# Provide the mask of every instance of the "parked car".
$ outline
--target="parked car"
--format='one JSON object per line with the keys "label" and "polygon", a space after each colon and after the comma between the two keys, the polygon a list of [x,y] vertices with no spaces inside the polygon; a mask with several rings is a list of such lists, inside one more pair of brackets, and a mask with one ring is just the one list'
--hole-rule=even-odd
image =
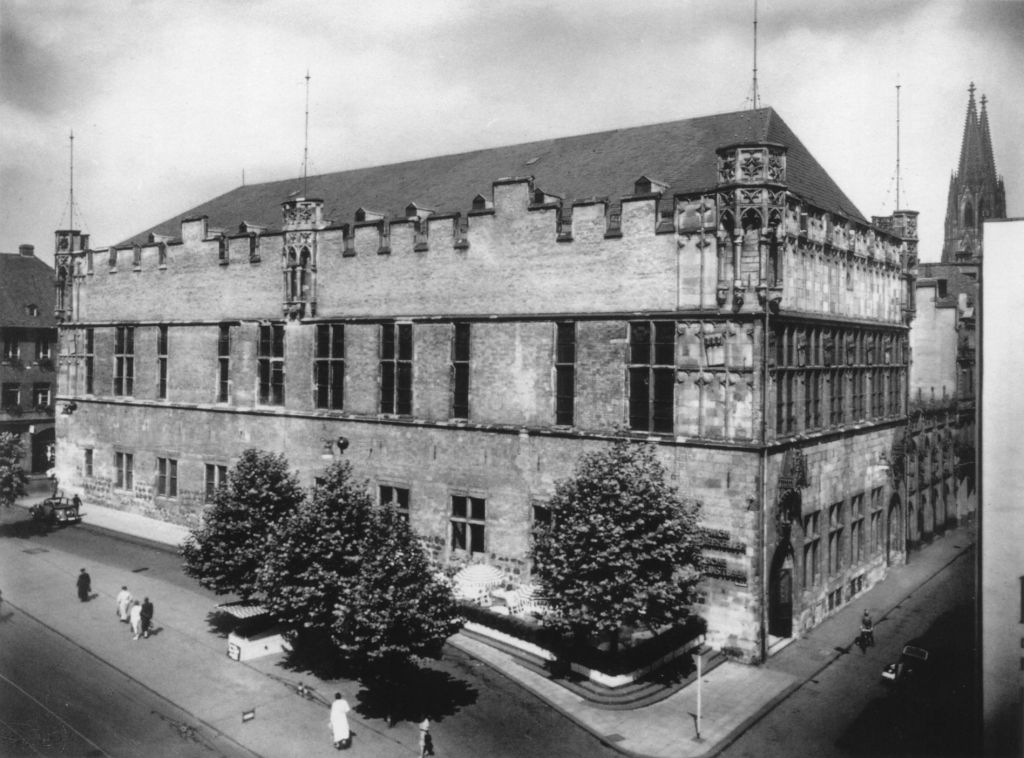
{"label": "parked car", "polygon": [[897,662],[891,663],[882,670],[882,679],[889,682],[902,682],[909,679],[919,679],[927,668],[930,655],[929,651],[921,647],[909,644],[904,646]]}
{"label": "parked car", "polygon": [[57,525],[80,522],[82,517],[80,509],[80,502],[77,498],[73,499],[65,497],[53,496],[46,499],[30,508],[30,513],[33,519],[49,525]]}

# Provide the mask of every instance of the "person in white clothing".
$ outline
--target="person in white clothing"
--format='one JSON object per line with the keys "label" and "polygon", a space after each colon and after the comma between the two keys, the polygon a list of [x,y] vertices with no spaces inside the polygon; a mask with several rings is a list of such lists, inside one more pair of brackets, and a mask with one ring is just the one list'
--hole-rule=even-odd
{"label": "person in white clothing", "polygon": [[348,748],[351,738],[347,715],[350,709],[349,705],[343,697],[341,693],[336,693],[335,698],[331,706],[330,713],[330,726],[332,730],[334,746],[337,749]]}
{"label": "person in white clothing", "polygon": [[131,594],[126,586],[122,586],[121,590],[116,597],[116,612],[121,622],[127,623],[129,620],[129,611],[132,600]]}
{"label": "person in white clothing", "polygon": [[129,613],[129,622],[133,640],[138,640],[142,631],[141,604],[136,600],[132,600]]}

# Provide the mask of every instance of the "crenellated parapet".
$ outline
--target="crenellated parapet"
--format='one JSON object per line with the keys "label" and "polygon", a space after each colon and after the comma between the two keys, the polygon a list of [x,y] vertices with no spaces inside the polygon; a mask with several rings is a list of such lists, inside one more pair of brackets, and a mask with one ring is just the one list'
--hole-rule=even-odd
{"label": "crenellated parapet", "polygon": [[[214,290],[237,278],[237,286],[281,289],[281,314],[287,319],[323,317],[325,312],[369,312],[384,297],[396,297],[414,313],[441,312],[441,302],[421,285],[427,276],[437,292],[473,281],[481,304],[476,310],[514,310],[512,292],[518,288],[531,295],[530,310],[550,309],[552,297],[570,310],[587,311],[598,292],[615,296],[601,306],[621,310],[717,310],[723,313],[750,314],[783,308],[890,320],[889,279],[898,280],[900,265],[899,239],[877,228],[826,212],[790,192],[786,184],[786,150],[779,145],[741,145],[718,150],[720,184],[695,194],[671,193],[668,184],[645,174],[636,179],[631,195],[566,199],[524,176],[495,179],[490,198],[477,194],[465,211],[439,210],[411,200],[400,217],[361,205],[350,222],[325,219],[322,199],[297,197],[283,201],[280,224],[241,220],[232,231],[212,227],[206,215],[182,220],[178,237],[155,235],[136,246],[82,251],[85,275],[129,273],[132,279],[96,292],[96,297],[118,296],[125,286],[141,286],[151,271],[195,277],[191,286]],[[552,284],[573,270],[574,299],[563,299],[567,288]],[[279,279],[267,267],[275,258],[281,262]],[[883,307],[866,294],[882,292]],[[396,275],[405,282],[395,289]]]}

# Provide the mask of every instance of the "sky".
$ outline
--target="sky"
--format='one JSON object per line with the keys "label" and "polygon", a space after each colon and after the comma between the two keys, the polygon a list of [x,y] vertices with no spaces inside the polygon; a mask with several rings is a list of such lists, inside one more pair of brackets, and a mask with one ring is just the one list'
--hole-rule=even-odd
{"label": "sky", "polygon": [[[510,144],[748,109],[752,101],[754,0],[393,0],[320,2],[293,0],[0,0],[0,252],[15,252],[26,242],[52,264],[53,231],[69,225],[70,133],[74,132],[74,225],[90,235],[94,249],[112,245],[238,186],[301,176],[306,133],[306,78],[309,72],[308,171],[310,175]],[[757,88],[761,105],[772,106],[866,216],[890,214],[896,206],[897,83],[900,103],[900,207],[920,211],[920,258],[939,259],[950,174],[957,166],[970,82],[986,97],[997,171],[1005,178],[1008,216],[1024,217],[1024,151],[1013,137],[1024,120],[1024,0],[757,0]]]}

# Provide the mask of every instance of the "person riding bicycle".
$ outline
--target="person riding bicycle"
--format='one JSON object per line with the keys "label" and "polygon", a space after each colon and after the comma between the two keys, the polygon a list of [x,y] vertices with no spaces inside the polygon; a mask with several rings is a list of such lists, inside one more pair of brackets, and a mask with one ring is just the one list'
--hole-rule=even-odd
{"label": "person riding bicycle", "polygon": [[868,611],[864,610],[861,620],[860,633],[863,646],[874,646],[873,622]]}

